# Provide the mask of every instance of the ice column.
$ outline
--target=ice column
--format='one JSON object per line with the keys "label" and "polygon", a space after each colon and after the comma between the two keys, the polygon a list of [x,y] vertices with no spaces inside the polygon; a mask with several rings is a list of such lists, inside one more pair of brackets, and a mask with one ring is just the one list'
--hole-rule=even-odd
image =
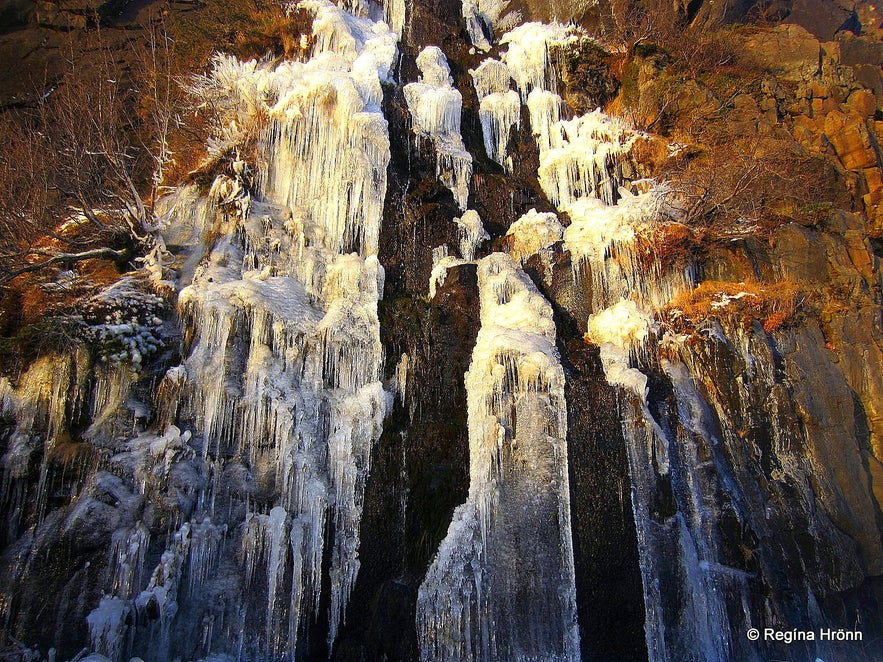
{"label": "ice column", "polygon": [[418,593],[417,621],[422,660],[578,660],[579,654],[567,463],[564,376],[555,344],[556,333],[551,306],[510,256],[496,252],[478,263],[481,327],[466,380],[470,450],[470,488],[468,501],[455,510],[453,521]]}
{"label": "ice column", "polygon": [[527,100],[529,94],[536,89],[556,92],[558,75],[555,69],[555,48],[560,48],[579,38],[580,29],[573,26],[555,23],[549,24],[533,22],[523,24],[506,33],[500,40],[501,44],[508,44],[508,49],[502,56],[502,60],[510,69],[519,89],[523,101]]}
{"label": "ice column", "polygon": [[468,262],[474,260],[476,250],[482,242],[490,239],[477,212],[473,210],[468,210],[459,218],[453,220],[458,227],[461,257]]}
{"label": "ice column", "polygon": [[[215,484],[194,527],[189,556],[192,586],[197,587],[213,572],[216,555],[213,506],[223,461],[243,463],[256,476],[267,476],[273,491],[272,502],[249,514],[241,537],[247,585],[264,581],[269,599],[263,607],[264,635],[259,648],[277,658],[291,659],[309,621],[317,616],[322,592],[322,560],[331,558],[329,647],[335,638],[358,572],[359,529],[372,445],[379,436],[392,397],[380,384],[383,358],[376,307],[383,291],[384,272],[376,257],[390,152],[387,123],[380,109],[382,89],[396,55],[396,35],[383,24],[351,15],[326,0],[307,0],[300,5],[314,12],[315,52],[308,62],[255,63],[219,57],[207,83],[236,127],[260,127],[255,191],[250,191],[248,166],[219,177],[211,191],[215,238],[178,300],[191,340],[185,365],[190,392],[189,408],[203,431],[202,453],[214,470]],[[333,522],[334,539],[326,540],[329,522]]]}

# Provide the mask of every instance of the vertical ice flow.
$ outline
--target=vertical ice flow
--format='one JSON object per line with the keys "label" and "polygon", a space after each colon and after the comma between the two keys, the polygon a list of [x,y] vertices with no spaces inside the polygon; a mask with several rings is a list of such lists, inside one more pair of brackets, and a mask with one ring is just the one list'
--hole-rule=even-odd
{"label": "vertical ice flow", "polygon": [[423,660],[577,660],[579,653],[567,463],[564,376],[555,344],[556,333],[551,307],[522,270],[507,254],[495,253],[478,262],[481,327],[466,380],[470,450],[470,485],[468,501],[455,510],[453,521],[418,593],[417,623]]}
{"label": "vertical ice flow", "polygon": [[[331,558],[328,645],[333,645],[358,571],[359,529],[372,443],[379,437],[391,397],[381,385],[382,356],[377,311],[385,277],[376,256],[390,154],[387,123],[381,111],[381,82],[387,79],[395,57],[397,36],[382,23],[354,16],[326,0],[306,0],[300,4],[314,13],[315,50],[307,62],[256,63],[220,56],[203,85],[219,98],[235,126],[264,127],[259,134],[255,191],[248,192],[249,168],[240,166],[231,177],[220,176],[209,194],[217,214],[213,227],[218,237],[178,299],[183,318],[193,334],[185,364],[192,412],[203,431],[202,453],[219,476],[226,456],[246,464],[254,474],[272,476],[275,496],[264,512],[251,512],[241,534],[246,583],[255,586],[262,568],[267,594],[262,648],[278,658],[292,659],[308,623],[319,614],[323,557]],[[191,585],[198,587],[213,570],[215,554],[213,530],[209,529],[218,481],[203,502],[208,522],[193,526],[189,553]],[[334,538],[327,540],[328,524],[333,523]]]}

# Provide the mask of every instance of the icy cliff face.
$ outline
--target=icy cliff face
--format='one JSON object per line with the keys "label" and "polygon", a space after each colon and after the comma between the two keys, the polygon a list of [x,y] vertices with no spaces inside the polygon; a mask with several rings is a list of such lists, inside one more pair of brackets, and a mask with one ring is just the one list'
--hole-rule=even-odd
{"label": "icy cliff face", "polygon": [[43,356],[13,381],[0,379],[3,454],[0,619],[6,634],[59,659],[125,660],[414,659],[435,660],[692,660],[833,659],[849,650],[825,643],[753,643],[744,636],[747,628],[879,627],[879,489],[883,424],[876,402],[880,399],[879,275],[858,224],[827,235],[788,227],[777,235],[778,246],[796,245],[862,298],[862,307],[836,322],[850,342],[836,348],[812,319],[773,332],[725,313],[748,292],[715,296],[716,317],[684,332],[685,312],[671,307],[714,269],[736,282],[754,279],[759,264],[782,278],[806,278],[783,248],[726,246],[700,270],[689,260],[665,260],[653,241],[680,224],[665,182],[636,179],[635,152],[650,137],[602,111],[576,112],[561,97],[561,50],[589,37],[575,25],[520,23],[506,2],[302,1],[314,17],[305,61],[243,61],[221,54],[191,89],[219,118],[204,176],[161,199],[157,246],[141,269],[91,298],[82,318],[90,322],[81,352]]}
{"label": "icy cliff face", "polygon": [[[317,0],[300,4],[314,13],[315,52],[307,62],[256,63],[218,56],[210,73],[198,84],[203,98],[220,105],[225,126],[215,151],[239,150],[246,136],[257,133],[255,165],[235,160],[230,174],[219,175],[206,193],[186,187],[165,201],[164,234],[173,244],[182,237],[195,248],[179,262],[179,312],[186,335],[185,359],[164,376],[159,388],[174,400],[175,418],[193,426],[183,432],[172,424],[125,442],[101,424],[104,411],[116,412],[128,396],[133,376],[127,367],[113,370],[96,385],[91,439],[108,449],[108,462],[130,476],[131,506],[114,531],[103,598],[87,619],[93,650],[111,659],[197,657],[223,651],[248,658],[291,658],[306,646],[304,635],[323,603],[330,612],[326,645],[332,646],[358,571],[359,528],[372,444],[380,435],[391,396],[380,383],[383,358],[377,310],[385,276],[376,256],[389,158],[388,126],[380,110],[382,91],[397,51],[396,36],[384,24],[353,16],[327,1]],[[84,384],[88,370],[73,357],[46,360],[33,368],[15,396],[21,439],[12,448],[23,448],[42,411],[47,418],[45,459],[84,395],[70,384]],[[188,494],[169,513],[174,532],[151,574],[146,554],[151,540],[144,522],[157,526],[150,504],[154,491],[165,489],[177,472]],[[91,521],[90,502],[80,497],[71,517]],[[8,472],[18,461],[15,450],[4,459]],[[96,490],[114,478],[96,476]],[[323,564],[327,562],[328,583],[322,584]]]}
{"label": "icy cliff face", "polygon": [[466,380],[470,450],[470,499],[455,511],[454,519],[421,586],[417,607],[417,624],[423,660],[579,659],[579,635],[577,629],[566,444],[566,409],[563,370],[554,344],[556,335],[551,306],[510,257],[494,253],[478,263],[481,327]]}
{"label": "icy cliff face", "polygon": [[[377,309],[385,278],[376,256],[389,153],[386,123],[379,109],[382,88],[396,52],[395,37],[381,24],[350,16],[328,2],[304,4],[315,12],[316,51],[307,63],[284,63],[274,67],[220,60],[213,75],[225,85],[235,79],[241,113],[263,111],[271,118],[260,139],[257,179],[261,202],[240,197],[217,240],[178,300],[191,335],[191,349],[185,365],[192,392],[195,419],[204,435],[201,451],[216,480],[198,504],[214,514],[218,500],[250,499],[250,485],[225,484],[221,476],[238,471],[275,492],[269,513],[252,510],[246,502],[241,547],[249,591],[264,571],[266,587],[265,632],[259,648],[284,656],[294,655],[307,622],[317,614],[322,597],[321,568],[327,554],[331,559],[329,647],[333,642],[359,568],[358,543],[364,484],[369,469],[372,443],[379,437],[390,397],[380,384],[382,357]],[[334,531],[326,552],[327,527]]]}

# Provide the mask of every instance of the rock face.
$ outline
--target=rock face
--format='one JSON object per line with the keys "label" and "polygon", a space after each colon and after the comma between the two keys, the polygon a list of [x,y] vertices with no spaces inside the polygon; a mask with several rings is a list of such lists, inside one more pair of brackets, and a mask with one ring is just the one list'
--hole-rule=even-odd
{"label": "rock face", "polygon": [[[647,182],[680,147],[589,106],[618,94],[611,107],[656,108],[666,54],[634,48],[619,84],[597,80],[617,68],[576,26],[531,24],[496,35],[513,17],[598,20],[599,3],[474,2],[344,3],[310,0],[313,51],[305,61],[246,62],[219,57],[201,84],[220,109],[216,167],[205,186],[181,185],[160,202],[162,245],[153,271],[137,271],[104,293],[103,341],[80,342],[69,355],[44,355],[21,376],[1,378],[0,622],[9,660],[59,659],[130,660],[732,660],[879,659],[883,654],[883,379],[880,259],[870,238],[882,233],[879,98],[842,54],[871,46],[825,30],[874,15],[866,6],[782,2],[793,22],[753,33],[744,45],[764,72],[759,88],[733,96],[728,110],[735,135],[763,136],[767,150],[791,142],[837,163],[851,209],[827,208],[824,219],[735,234],[695,252],[664,187]],[[750,640],[748,629],[861,631],[863,641]],[[753,2],[698,2],[680,8],[697,25],[742,17]],[[712,90],[693,80],[677,92],[680,111],[700,115],[721,105]],[[131,301],[152,302],[151,313],[115,321]],[[161,307],[153,287],[171,293],[172,305]],[[642,118],[653,127],[665,122],[661,112]],[[376,20],[382,12],[401,33]]]}
{"label": "rock face", "polygon": [[127,3],[116,0],[107,3],[100,0],[38,0],[36,11],[36,21],[42,26],[67,30],[84,28],[90,24],[95,24],[102,15],[110,14]]}

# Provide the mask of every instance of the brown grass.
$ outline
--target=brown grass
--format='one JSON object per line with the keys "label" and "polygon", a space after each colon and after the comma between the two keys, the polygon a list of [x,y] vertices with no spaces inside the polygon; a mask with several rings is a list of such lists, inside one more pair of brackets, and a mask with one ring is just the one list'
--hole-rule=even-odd
{"label": "brown grass", "polygon": [[708,319],[718,319],[748,326],[759,320],[765,331],[770,333],[794,322],[806,296],[797,283],[788,279],[777,282],[762,284],[755,281],[737,283],[724,281],[704,281],[691,291],[683,293],[674,299],[666,311],[666,316],[674,326],[684,329],[694,328]]}
{"label": "brown grass", "polygon": [[287,10],[278,2],[254,2],[250,12],[252,20],[238,31],[234,39],[235,49],[240,56],[247,57],[262,56],[268,54],[289,59],[300,59],[310,52],[316,40],[311,32],[312,24],[312,14],[307,10],[297,7]]}

